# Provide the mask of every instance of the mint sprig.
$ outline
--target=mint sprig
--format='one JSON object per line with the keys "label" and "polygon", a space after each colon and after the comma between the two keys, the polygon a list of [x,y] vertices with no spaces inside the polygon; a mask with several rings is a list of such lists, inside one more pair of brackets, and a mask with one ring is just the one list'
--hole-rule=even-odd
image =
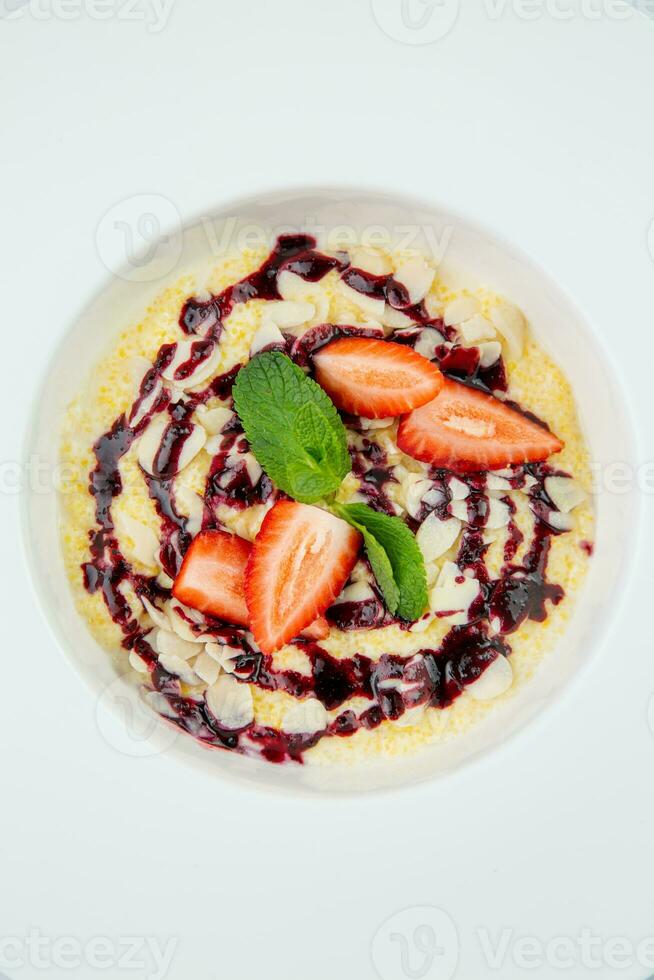
{"label": "mint sprig", "polygon": [[402,520],[378,512],[364,504],[347,504],[329,503],[351,466],[345,427],[334,405],[324,391],[283,353],[273,351],[260,353],[239,371],[233,390],[234,404],[255,457],[277,487],[301,503],[313,503],[327,499],[332,511],[362,533],[366,553],[389,612],[410,621],[417,620],[424,612],[428,601],[423,557],[413,534]]}
{"label": "mint sprig", "polygon": [[260,353],[238,372],[233,391],[234,404],[255,457],[277,487],[301,503],[313,503],[336,492],[351,466],[345,428],[335,407],[325,392],[284,354],[274,351]]}
{"label": "mint sprig", "polygon": [[386,606],[392,614],[396,613],[405,620],[414,621],[420,618],[425,611],[428,601],[426,575],[423,557],[415,537],[405,523],[399,517],[392,517],[376,511],[364,504],[332,504],[334,512],[362,533],[367,556],[383,595]]}

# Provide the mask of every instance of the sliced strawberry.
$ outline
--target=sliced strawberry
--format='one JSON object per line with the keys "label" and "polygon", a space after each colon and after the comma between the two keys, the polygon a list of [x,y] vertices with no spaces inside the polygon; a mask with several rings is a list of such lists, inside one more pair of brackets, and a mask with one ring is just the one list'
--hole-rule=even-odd
{"label": "sliced strawberry", "polygon": [[323,616],[319,616],[317,619],[302,631],[301,636],[306,639],[317,641],[325,638],[329,635],[330,627],[327,619]]}
{"label": "sliced strawberry", "polygon": [[563,448],[563,443],[550,432],[494,397],[446,378],[442,389],[435,399],[408,414],[401,420],[398,431],[397,443],[401,450],[416,459],[460,472],[467,472],[500,468],[507,465],[544,460]]}
{"label": "sliced strawberry", "polygon": [[361,543],[361,535],[342,520],[319,508],[286,500],[277,502],[267,514],[255,540],[246,570],[245,590],[254,638],[263,652],[271,653],[301,633],[331,605],[342,589],[356,561]]}
{"label": "sliced strawberry", "polygon": [[313,357],[316,379],[338,408],[349,413],[369,418],[385,418],[401,415],[428,402],[436,396],[443,383],[443,377],[437,367],[426,358],[409,347],[381,340],[347,337],[331,342]]}
{"label": "sliced strawberry", "polygon": [[[187,552],[173,587],[173,595],[187,606],[234,624],[249,626],[250,618],[245,599],[245,570],[252,548],[250,542],[221,530],[207,530],[196,536]],[[322,640],[329,634],[330,628],[326,619],[321,616],[304,629],[301,635],[309,640]]]}
{"label": "sliced strawberry", "polygon": [[249,625],[249,616],[244,594],[244,573],[251,549],[250,543],[239,537],[220,530],[205,530],[196,536],[189,547],[173,586],[173,595],[185,605],[229,622],[245,626]]}

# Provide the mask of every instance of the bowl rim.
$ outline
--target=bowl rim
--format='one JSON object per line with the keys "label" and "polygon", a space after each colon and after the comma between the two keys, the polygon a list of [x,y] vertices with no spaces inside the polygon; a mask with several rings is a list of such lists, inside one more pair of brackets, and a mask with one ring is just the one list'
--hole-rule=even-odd
{"label": "bowl rim", "polygon": [[[622,566],[610,606],[604,612],[604,635],[597,637],[590,655],[576,665],[562,687],[525,721],[491,747],[469,754],[455,765],[413,780],[362,789],[306,786],[298,780],[258,781],[254,766],[249,774],[229,770],[221,765],[212,766],[212,777],[256,794],[276,795],[307,800],[375,797],[427,790],[468,774],[485,763],[501,763],[502,754],[513,750],[518,737],[536,736],[545,723],[550,724],[555,710],[562,710],[605,649],[625,605],[630,585],[638,564],[638,542],[643,513],[642,494],[634,494],[621,554]],[[439,199],[416,196],[401,189],[369,183],[365,186],[347,183],[307,184],[265,186],[216,203],[187,217],[180,213],[180,225],[174,232],[183,235],[207,219],[223,219],[236,215],[248,205],[266,203],[276,198],[299,198],[311,196],[344,197],[359,201],[384,197],[389,204],[439,213],[497,245],[503,253],[527,267],[565,300],[569,307],[576,312],[579,329],[596,350],[621,399],[622,421],[628,439],[624,459],[636,463],[642,442],[635,405],[629,388],[612,358],[606,340],[591,327],[591,319],[586,310],[543,264],[503,234],[462,210],[440,203]],[[80,670],[68,639],[49,613],[49,599],[32,544],[30,493],[25,482],[19,495],[20,535],[23,557],[40,614],[65,661],[81,683],[98,700],[102,687]],[[63,329],[54,335],[47,357],[34,381],[28,414],[23,429],[20,457],[22,466],[26,468],[38,428],[40,396],[61,348],[79,320],[106,290],[109,282],[120,276],[120,271],[108,272],[84,293],[84,301],[76,304]],[[195,754],[183,756],[173,745],[165,754],[176,763],[207,773],[206,760]],[[369,767],[364,761],[353,766],[329,767],[352,771]],[[160,230],[160,240],[172,233],[172,229],[165,227]],[[112,702],[109,711],[119,720],[118,707]],[[576,597],[578,601],[586,586],[585,581]]]}

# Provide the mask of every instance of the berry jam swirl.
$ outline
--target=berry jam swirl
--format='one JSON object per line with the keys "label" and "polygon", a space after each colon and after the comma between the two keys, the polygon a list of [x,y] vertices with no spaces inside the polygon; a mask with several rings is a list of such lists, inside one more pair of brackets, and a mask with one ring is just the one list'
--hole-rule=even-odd
{"label": "berry jam swirl", "polygon": [[[448,708],[495,664],[511,657],[511,637],[527,619],[541,623],[565,595],[562,587],[546,578],[552,539],[572,526],[548,491],[569,476],[544,462],[509,467],[502,472],[457,474],[425,465],[418,477],[389,458],[388,442],[379,436],[393,431],[387,419],[378,424],[343,413],[357,498],[383,514],[401,515],[418,538],[426,525],[461,526],[453,561],[446,563],[453,578],[440,587],[441,594],[466,595],[465,609],[432,607],[430,617],[451,623],[435,648],[427,645],[406,657],[390,650],[373,659],[365,655],[333,656],[317,640],[300,636],[291,644],[306,668],[286,669],[258,649],[249,630],[190,610],[173,601],[171,587],[192,540],[201,529],[224,528],[223,514],[263,510],[282,496],[253,456],[230,397],[240,364],[221,374],[216,371],[225,322],[239,303],[284,301],[279,284],[283,272],[315,285],[331,273],[361,297],[382,302],[403,319],[391,332],[377,324],[318,323],[298,334],[281,326],[280,337],[258,349],[280,348],[299,366],[311,373],[314,355],[333,340],[348,336],[370,337],[410,346],[437,364],[445,376],[497,397],[521,412],[520,406],[507,400],[508,380],[504,360],[486,344],[462,344],[455,328],[429,313],[425,299],[412,302],[409,288],[395,274],[374,274],[351,263],[347,253],[323,254],[309,234],[280,236],[267,259],[254,272],[208,299],[187,298],[178,316],[183,340],[162,345],[142,380],[134,403],[96,440],[88,488],[94,502],[95,525],[89,533],[89,555],[82,567],[84,589],[102,596],[108,614],[122,632],[122,645],[141,674],[148,699],[171,723],[207,745],[258,756],[271,762],[298,761],[323,738],[343,738],[423,710]],[[226,723],[191,664],[176,672],[174,659],[165,656],[153,636],[169,619],[174,635],[208,653],[237,687],[283,693],[299,703],[316,702],[321,723],[306,731],[261,725],[250,711],[243,724]],[[141,473],[159,520],[158,576],[139,574],[123,552],[111,509],[124,490],[120,463],[133,446],[138,450]],[[366,561],[362,558],[341,596],[325,613],[329,627],[347,635],[395,627],[419,636],[421,624],[402,621],[388,612]],[[176,477],[202,447],[212,456],[203,489],[191,516],[176,498]],[[492,528],[506,528],[502,567],[492,576],[486,562]],[[533,532],[527,542],[516,512],[514,491],[523,493],[533,520]],[[220,415],[208,437],[198,420],[214,412],[218,400]],[[137,618],[125,595],[131,588],[146,611]],[[398,494],[403,493],[404,509],[398,508]],[[581,543],[590,555],[592,543]]]}

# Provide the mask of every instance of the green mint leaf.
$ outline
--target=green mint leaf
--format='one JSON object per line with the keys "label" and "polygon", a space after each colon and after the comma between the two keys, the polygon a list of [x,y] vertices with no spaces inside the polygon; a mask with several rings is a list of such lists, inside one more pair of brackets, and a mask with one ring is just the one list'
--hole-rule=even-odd
{"label": "green mint leaf", "polygon": [[260,464],[277,487],[300,502],[313,503],[335,492],[351,467],[345,429],[333,404],[325,392],[284,354],[274,351],[260,353],[238,372],[233,391],[234,403],[252,451]]}
{"label": "green mint leaf", "polygon": [[[404,620],[412,621],[419,619],[425,611],[428,601],[425,567],[423,557],[414,535],[403,521],[376,511],[364,504],[335,505],[336,514],[363,533],[367,554],[388,608],[393,615],[396,611]],[[391,571],[392,587],[389,587],[388,576],[389,566]],[[379,559],[382,551],[386,560]],[[370,540],[375,544],[369,547]]]}
{"label": "green mint leaf", "polygon": [[348,520],[348,523],[352,523],[362,533],[366,553],[374,575],[383,595],[386,606],[390,613],[394,615],[398,609],[400,601],[400,594],[398,586],[394,578],[392,565],[385,550],[370,531],[362,524]]}

